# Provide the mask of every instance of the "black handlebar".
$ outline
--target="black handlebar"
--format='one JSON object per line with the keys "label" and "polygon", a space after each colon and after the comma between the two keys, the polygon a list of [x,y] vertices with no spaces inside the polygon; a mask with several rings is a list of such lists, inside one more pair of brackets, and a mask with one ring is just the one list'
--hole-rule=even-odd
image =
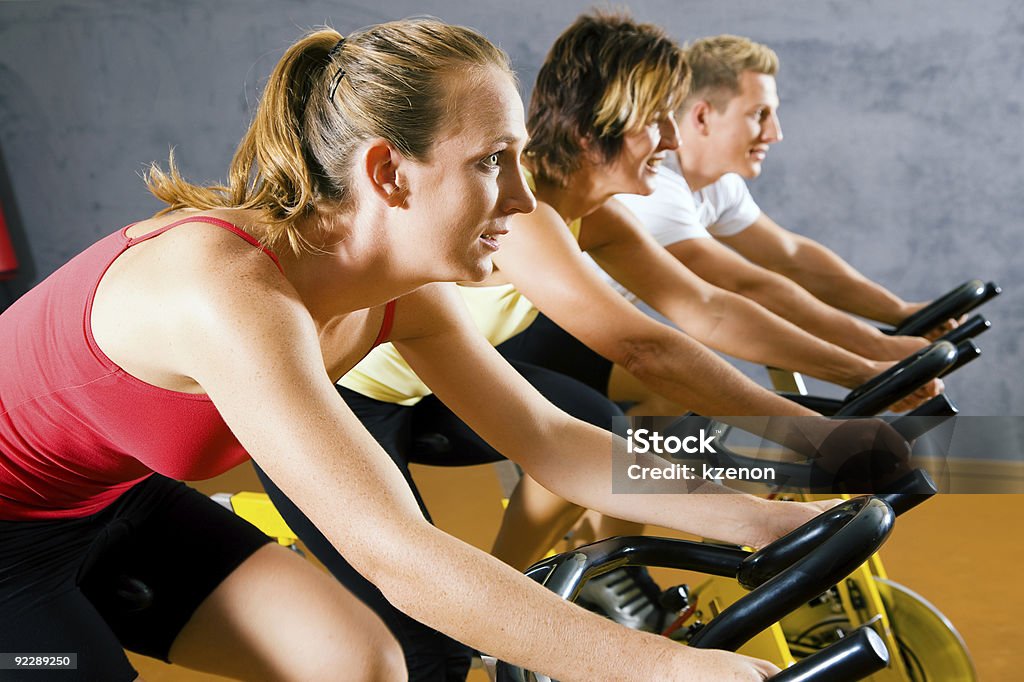
{"label": "black handlebar", "polygon": [[976,314],[957,327],[947,332],[936,340],[939,341],[947,341],[959,345],[961,342],[979,335],[991,328],[991,322],[981,314]]}
{"label": "black handlebar", "polygon": [[952,341],[943,339],[916,351],[851,391],[842,399],[786,394],[781,394],[787,398],[827,416],[870,416],[883,411],[889,406],[910,394],[933,379],[948,374],[979,356],[982,351],[969,339],[962,339],[957,346]]}
{"label": "black handlebar", "polygon": [[917,312],[909,316],[890,332],[899,335],[922,335],[949,319],[956,319],[1001,293],[1000,287],[993,282],[985,283],[975,278],[951,290]]}
{"label": "black handlebar", "polygon": [[948,341],[940,341],[917,351],[866,382],[849,393],[844,399],[834,416],[862,416],[876,414],[895,402],[905,397],[924,384],[948,370],[957,362],[958,348]]}
{"label": "black handlebar", "polygon": [[894,513],[898,516],[908,511],[938,493],[938,489],[930,475],[924,469],[915,469],[892,484],[885,493],[878,494],[874,496],[884,501],[893,509]]}
{"label": "black handlebar", "polygon": [[964,365],[980,357],[982,353],[980,348],[971,339],[967,339],[960,342],[957,346],[957,357],[953,364],[943,371],[939,376],[944,376],[953,372],[960,368]]}
{"label": "black handlebar", "polygon": [[838,641],[802,660],[768,679],[774,682],[855,682],[887,667],[890,655],[881,637],[868,626],[863,626]]}
{"label": "black handlebar", "polygon": [[[690,646],[734,650],[784,616],[834,585],[875,553],[891,532],[895,514],[886,502],[872,497],[862,497],[847,501],[815,518],[758,552],[750,554],[735,548],[687,541],[645,537],[611,538],[542,561],[527,571],[528,575],[564,598],[573,599],[585,580],[621,566],[640,565],[680,568],[738,577],[747,584],[757,584],[754,590],[723,611],[690,640]],[[513,666],[503,666],[503,680],[545,679],[540,676],[532,676]]]}
{"label": "black handlebar", "polygon": [[[747,556],[743,561],[736,575],[738,582],[750,591],[765,584],[822,548],[821,555],[829,554],[824,548],[826,543],[842,534],[840,541],[855,537],[862,543],[880,547],[887,536],[895,516],[893,510],[884,502],[869,495],[849,500],[823,513],[767,546]],[[859,560],[846,572],[828,566],[826,578],[831,580],[820,590],[823,591],[848,574],[864,560]],[[702,632],[699,637],[710,637]],[[845,531],[852,525],[853,530]],[[866,555],[874,554],[873,550]],[[841,546],[839,540],[835,544]],[[704,648],[719,648],[710,646]]]}

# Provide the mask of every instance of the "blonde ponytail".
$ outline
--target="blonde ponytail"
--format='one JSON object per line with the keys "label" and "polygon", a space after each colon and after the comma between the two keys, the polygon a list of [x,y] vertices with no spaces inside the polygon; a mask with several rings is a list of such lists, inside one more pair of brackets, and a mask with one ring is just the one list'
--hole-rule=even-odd
{"label": "blonde ponytail", "polygon": [[169,206],[163,210],[233,208],[259,210],[269,227],[263,240],[272,248],[284,242],[297,253],[309,243],[296,227],[300,219],[332,202],[338,206],[351,200],[350,177],[356,150],[363,141],[375,137],[386,139],[407,157],[424,161],[447,113],[444,76],[459,68],[493,66],[513,77],[507,55],[474,30],[425,19],[384,23],[344,38],[331,28],[312,32],[288,48],[268,79],[259,107],[231,162],[226,185],[197,186],[181,178],[171,154],[167,173],[153,163],[145,177],[149,190]]}

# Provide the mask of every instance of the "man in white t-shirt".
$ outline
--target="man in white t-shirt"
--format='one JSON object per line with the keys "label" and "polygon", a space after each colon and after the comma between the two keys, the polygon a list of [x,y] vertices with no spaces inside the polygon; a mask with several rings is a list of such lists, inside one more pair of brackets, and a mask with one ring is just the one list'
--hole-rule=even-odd
{"label": "man in white t-shirt", "polygon": [[698,276],[717,286],[744,295],[817,336],[868,358],[889,359],[901,356],[906,346],[846,312],[895,326],[926,303],[908,303],[863,275],[823,245],[785,229],[762,212],[753,200],[743,180],[758,177],[770,145],[782,140],[775,77],[779,61],[772,49],[740,37],[724,35],[700,40],[686,48],[692,74],[691,90],[677,114],[681,142],[675,154],[682,174],[661,167],[652,196],[621,195],[584,220],[584,225],[608,225],[639,220],[655,239]]}

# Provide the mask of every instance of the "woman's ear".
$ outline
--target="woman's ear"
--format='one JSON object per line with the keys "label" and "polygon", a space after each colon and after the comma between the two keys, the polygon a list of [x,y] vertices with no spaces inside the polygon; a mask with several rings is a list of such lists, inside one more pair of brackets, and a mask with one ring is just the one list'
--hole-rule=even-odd
{"label": "woman's ear", "polygon": [[405,204],[409,188],[401,186],[399,168],[402,162],[402,155],[389,143],[381,138],[370,142],[364,154],[364,173],[375,195],[381,199],[390,207],[399,207]]}
{"label": "woman's ear", "polygon": [[600,164],[603,160],[598,150],[596,149],[593,134],[578,134],[577,141],[583,159],[595,164]]}

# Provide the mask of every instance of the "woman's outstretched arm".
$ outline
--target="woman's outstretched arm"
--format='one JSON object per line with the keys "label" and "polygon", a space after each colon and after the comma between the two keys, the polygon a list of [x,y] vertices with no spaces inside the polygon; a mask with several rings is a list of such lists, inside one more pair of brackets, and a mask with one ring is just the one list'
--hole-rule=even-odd
{"label": "woman's outstretched arm", "polygon": [[[223,273],[193,284],[206,295],[197,301],[189,322],[176,333],[173,362],[201,385],[249,453],[360,572],[377,585],[397,608],[460,641],[509,661],[566,680],[732,679],[757,681],[770,666],[731,654],[690,650],[653,635],[627,630],[564,601],[495,559],[426,523],[397,468],[340,399],[327,373],[317,327],[294,292],[275,282],[269,271],[262,277],[233,277]],[[353,349],[356,359],[365,349]]]}

